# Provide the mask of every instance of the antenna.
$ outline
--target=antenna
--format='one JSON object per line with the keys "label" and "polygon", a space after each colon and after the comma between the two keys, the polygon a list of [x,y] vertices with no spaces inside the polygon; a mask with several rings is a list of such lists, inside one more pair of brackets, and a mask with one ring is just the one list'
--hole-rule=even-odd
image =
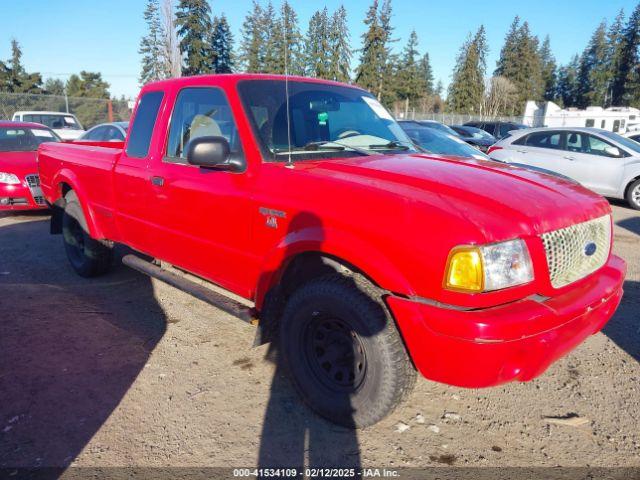
{"label": "antenna", "polygon": [[294,168],[291,150],[292,146],[291,141],[291,125],[289,101],[288,62],[288,46],[287,42],[288,38],[287,31],[287,21],[286,0],[282,5],[282,14],[284,43],[284,64],[285,86],[286,115],[287,127],[288,153],[288,159],[285,167],[290,168]]}

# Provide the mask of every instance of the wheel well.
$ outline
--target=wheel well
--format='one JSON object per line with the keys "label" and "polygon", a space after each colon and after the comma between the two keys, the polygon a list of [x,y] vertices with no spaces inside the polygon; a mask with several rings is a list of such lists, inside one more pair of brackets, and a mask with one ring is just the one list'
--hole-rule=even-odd
{"label": "wheel well", "polygon": [[362,275],[375,284],[366,274],[356,267],[342,259],[318,252],[307,252],[298,255],[289,262],[280,278],[279,286],[281,294],[286,298],[293,293],[297,287],[313,279],[332,273],[339,273],[347,275],[357,273]]}
{"label": "wheel well", "polygon": [[61,183],[60,188],[61,193],[61,197],[64,198],[68,192],[72,190],[72,188],[69,184],[65,183]]}
{"label": "wheel well", "polygon": [[629,181],[625,188],[624,194],[625,200],[632,184],[638,180],[640,180],[640,176],[637,176]]}

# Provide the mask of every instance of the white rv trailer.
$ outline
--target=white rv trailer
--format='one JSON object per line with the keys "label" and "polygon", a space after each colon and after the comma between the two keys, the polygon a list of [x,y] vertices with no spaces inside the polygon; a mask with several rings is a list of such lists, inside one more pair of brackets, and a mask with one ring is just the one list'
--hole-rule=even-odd
{"label": "white rv trailer", "polygon": [[529,100],[525,108],[523,123],[533,127],[593,127],[607,130],[618,133],[624,133],[629,131],[640,130],[640,110],[632,107],[610,107],[605,109],[601,107],[588,107],[584,110],[573,108],[564,109],[552,102],[547,102],[541,105]]}

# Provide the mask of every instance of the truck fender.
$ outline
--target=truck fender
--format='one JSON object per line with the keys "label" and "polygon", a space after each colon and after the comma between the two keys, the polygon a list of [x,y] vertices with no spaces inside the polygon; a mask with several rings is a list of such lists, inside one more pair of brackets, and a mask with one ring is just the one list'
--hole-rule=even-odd
{"label": "truck fender", "polygon": [[[61,169],[55,176],[52,183],[54,189],[55,198],[53,202],[54,208],[54,216],[60,215],[64,209],[64,204],[63,185],[65,184],[69,186],[77,196],[85,218],[87,223],[88,232],[91,237],[95,239],[103,238],[101,233],[95,222],[95,215],[88,200],[86,193],[81,187],[76,174],[72,171],[68,169]],[[61,219],[52,217],[52,231]]]}
{"label": "truck fender", "polygon": [[259,310],[268,291],[278,284],[287,267],[294,258],[300,254],[313,252],[322,254],[353,267],[378,286],[389,291],[411,295],[415,292],[404,276],[393,263],[381,251],[359,237],[344,231],[328,228],[312,227],[289,233],[265,256],[255,294],[255,305]]}

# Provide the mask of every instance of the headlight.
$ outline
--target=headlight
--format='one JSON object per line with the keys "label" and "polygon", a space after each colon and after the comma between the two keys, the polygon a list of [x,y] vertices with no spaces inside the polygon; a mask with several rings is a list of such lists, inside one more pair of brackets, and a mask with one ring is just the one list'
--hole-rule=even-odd
{"label": "headlight", "polygon": [[526,245],[523,240],[519,239],[483,246],[466,246],[454,248],[450,253],[444,282],[447,289],[469,292],[484,292],[497,290],[527,283],[533,280],[533,270],[530,256]]}
{"label": "headlight", "polygon": [[21,183],[18,177],[14,174],[2,172],[0,172],[0,183],[8,184],[12,185]]}

